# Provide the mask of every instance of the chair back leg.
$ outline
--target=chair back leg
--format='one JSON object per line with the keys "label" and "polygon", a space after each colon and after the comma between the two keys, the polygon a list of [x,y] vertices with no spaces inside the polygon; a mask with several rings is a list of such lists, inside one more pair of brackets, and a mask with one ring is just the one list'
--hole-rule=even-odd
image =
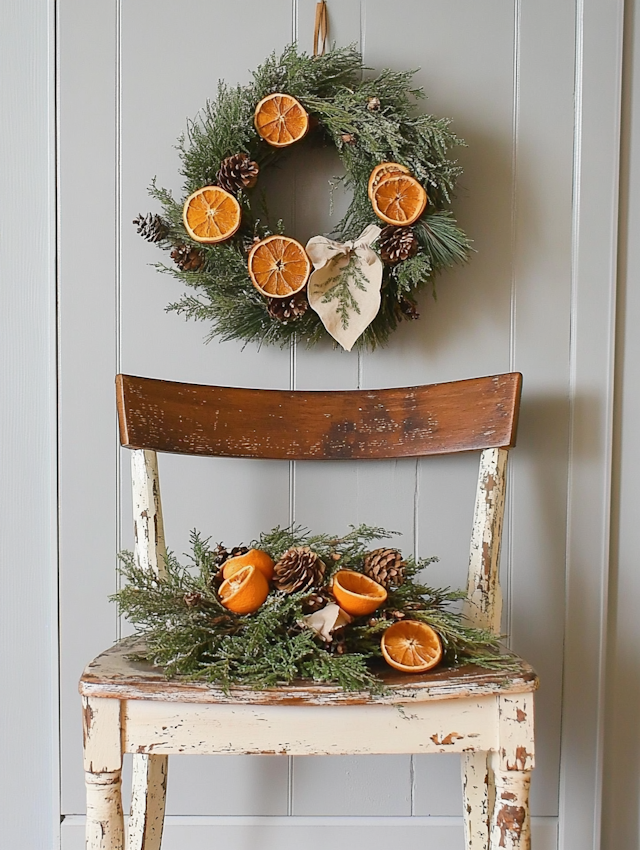
{"label": "chair back leg", "polygon": [[466,850],[487,850],[489,843],[489,820],[491,807],[489,781],[488,753],[480,751],[462,755],[463,808],[464,814],[465,844]]}
{"label": "chair back leg", "polygon": [[128,827],[127,850],[160,850],[163,828],[166,795],[168,755],[133,754],[133,767],[131,809]]}

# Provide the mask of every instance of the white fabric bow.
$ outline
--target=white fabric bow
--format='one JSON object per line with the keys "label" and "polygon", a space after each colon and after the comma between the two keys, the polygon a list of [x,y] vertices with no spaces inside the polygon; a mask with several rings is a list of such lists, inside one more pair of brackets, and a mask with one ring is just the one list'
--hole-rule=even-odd
{"label": "white fabric bow", "polygon": [[310,305],[319,316],[329,334],[346,350],[350,351],[353,345],[379,312],[383,265],[371,245],[380,236],[381,228],[376,225],[368,225],[356,240],[340,243],[321,236],[311,237],[306,246],[306,251],[314,266],[308,285],[308,298]]}

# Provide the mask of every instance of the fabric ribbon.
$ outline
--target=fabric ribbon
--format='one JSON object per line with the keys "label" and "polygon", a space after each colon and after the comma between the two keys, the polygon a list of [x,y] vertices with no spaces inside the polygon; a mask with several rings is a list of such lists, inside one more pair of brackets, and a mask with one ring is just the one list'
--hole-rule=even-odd
{"label": "fabric ribbon", "polygon": [[380,293],[383,268],[381,260],[371,247],[380,234],[381,228],[376,225],[368,225],[356,240],[340,243],[322,236],[311,237],[306,246],[306,251],[314,267],[308,286],[308,296],[309,304],[319,316],[328,333],[346,350],[350,351],[354,344],[378,313],[381,299]]}

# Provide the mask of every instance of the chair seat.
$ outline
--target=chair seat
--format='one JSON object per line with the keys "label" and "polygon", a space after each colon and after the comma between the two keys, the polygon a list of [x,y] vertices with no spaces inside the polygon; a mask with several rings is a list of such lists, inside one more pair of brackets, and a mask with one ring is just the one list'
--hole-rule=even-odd
{"label": "chair seat", "polygon": [[469,664],[452,668],[441,667],[424,674],[408,675],[396,672],[384,665],[378,672],[387,687],[385,693],[372,695],[367,692],[348,692],[337,686],[305,681],[275,688],[257,689],[243,686],[233,687],[228,693],[207,683],[178,678],[166,679],[163,668],[135,659],[145,653],[145,641],[137,635],[123,640],[95,658],[86,667],[80,681],[79,690],[85,696],[125,700],[134,699],[197,703],[285,705],[369,704],[373,703],[388,704],[529,692],[538,689],[538,679],[534,669],[525,661],[504,649],[502,655],[510,660],[510,667],[505,670],[488,669]]}

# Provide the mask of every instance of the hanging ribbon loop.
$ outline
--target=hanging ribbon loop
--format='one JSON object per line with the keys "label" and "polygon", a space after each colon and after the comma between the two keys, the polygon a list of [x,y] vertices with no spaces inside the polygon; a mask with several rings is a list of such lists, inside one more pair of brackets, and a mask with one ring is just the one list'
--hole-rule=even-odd
{"label": "hanging ribbon loop", "polygon": [[322,0],[316,4],[314,29],[313,48],[313,56],[324,55],[326,42],[328,31],[328,13],[326,0]]}

